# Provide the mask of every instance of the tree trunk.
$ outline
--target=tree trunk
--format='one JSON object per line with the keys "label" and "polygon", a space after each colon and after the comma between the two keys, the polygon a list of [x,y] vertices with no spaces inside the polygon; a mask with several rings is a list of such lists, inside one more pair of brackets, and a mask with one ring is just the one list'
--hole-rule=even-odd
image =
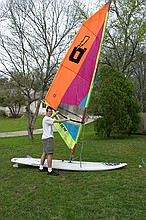
{"label": "tree trunk", "polygon": [[34,126],[32,123],[33,117],[33,113],[32,113],[30,108],[30,104],[28,104],[26,108],[26,114],[27,120],[28,134],[28,138],[31,140],[35,139],[33,137],[33,128],[34,130],[33,126]]}
{"label": "tree trunk", "polygon": [[28,131],[28,138],[31,140],[35,139],[34,138],[33,133],[34,129],[34,125],[38,115],[41,102],[41,96],[37,103],[36,109],[34,113],[34,115],[30,108],[30,104],[29,103],[27,107],[26,108],[27,123]]}
{"label": "tree trunk", "polygon": [[28,136],[30,140],[33,140],[34,139],[33,134],[33,128],[32,127],[28,127]]}

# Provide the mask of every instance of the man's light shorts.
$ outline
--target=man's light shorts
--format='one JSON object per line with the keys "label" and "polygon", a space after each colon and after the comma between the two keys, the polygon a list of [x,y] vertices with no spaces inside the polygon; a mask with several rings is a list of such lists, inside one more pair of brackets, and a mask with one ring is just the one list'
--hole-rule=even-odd
{"label": "man's light shorts", "polygon": [[43,148],[43,152],[45,152],[47,154],[53,154],[54,152],[54,139],[51,137],[52,138],[42,139]]}

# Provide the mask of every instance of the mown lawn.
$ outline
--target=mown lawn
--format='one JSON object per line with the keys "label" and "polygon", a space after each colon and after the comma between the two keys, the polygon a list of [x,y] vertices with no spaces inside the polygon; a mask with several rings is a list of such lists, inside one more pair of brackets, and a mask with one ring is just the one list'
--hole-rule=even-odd
{"label": "mown lawn", "polygon": [[[146,157],[146,136],[134,135],[130,137],[111,138],[107,140],[99,140],[94,132],[92,123],[86,127],[85,134],[85,144],[82,156],[84,161],[128,162],[128,166],[118,170],[110,171],[80,172],[58,171],[59,176],[55,177],[48,176],[47,173],[40,173],[37,168],[20,165],[15,169],[10,161],[14,157],[24,157],[28,155],[35,157],[40,157],[42,149],[41,142],[41,135],[36,135],[34,140],[30,141],[25,137],[0,138],[0,149],[1,173],[0,183],[1,202],[0,206],[1,216],[0,220],[55,220],[113,220],[142,220],[146,219],[146,214],[145,210],[146,204],[146,167],[145,163]],[[55,132],[55,150],[54,159],[68,159],[70,153],[59,135]],[[81,144],[79,141],[79,145],[75,153],[75,157],[80,156]]]}
{"label": "mown lawn", "polygon": [[[22,118],[0,118],[0,133],[4,132],[8,132],[19,131],[27,130],[27,121],[25,116],[20,117]],[[42,127],[42,121],[43,115],[39,115],[37,118],[37,121],[36,121],[34,129],[38,129]]]}

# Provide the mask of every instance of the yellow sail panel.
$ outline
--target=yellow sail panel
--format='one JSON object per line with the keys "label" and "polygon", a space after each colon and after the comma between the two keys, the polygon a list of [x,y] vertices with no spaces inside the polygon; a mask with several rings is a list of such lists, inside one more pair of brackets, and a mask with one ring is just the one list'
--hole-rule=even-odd
{"label": "yellow sail panel", "polygon": [[[73,149],[74,145],[76,144],[78,135],[76,135],[80,132],[78,132],[80,128],[80,126],[78,125],[74,125],[74,123],[64,122],[62,123],[54,123],[54,126],[59,133],[62,138],[65,142],[68,147],[68,148]],[[57,119],[61,119],[60,118],[58,115],[54,117]]]}

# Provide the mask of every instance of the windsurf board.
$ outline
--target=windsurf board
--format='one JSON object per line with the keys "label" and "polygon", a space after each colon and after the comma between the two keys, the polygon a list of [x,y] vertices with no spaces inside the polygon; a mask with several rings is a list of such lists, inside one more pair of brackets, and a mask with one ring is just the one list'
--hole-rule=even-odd
{"label": "windsurf board", "polygon": [[[93,171],[108,170],[112,170],[121,168],[127,165],[127,163],[116,163],[100,162],[96,162],[72,161],[71,162],[67,160],[55,160],[55,158],[52,162],[52,165],[53,169],[61,170],[76,171]],[[12,158],[11,161],[12,162],[16,164],[22,164],[32,166],[39,167],[40,163],[40,158],[32,158],[28,157],[30,158]],[[47,164],[47,160],[46,158],[44,165],[44,167],[48,168]]]}

